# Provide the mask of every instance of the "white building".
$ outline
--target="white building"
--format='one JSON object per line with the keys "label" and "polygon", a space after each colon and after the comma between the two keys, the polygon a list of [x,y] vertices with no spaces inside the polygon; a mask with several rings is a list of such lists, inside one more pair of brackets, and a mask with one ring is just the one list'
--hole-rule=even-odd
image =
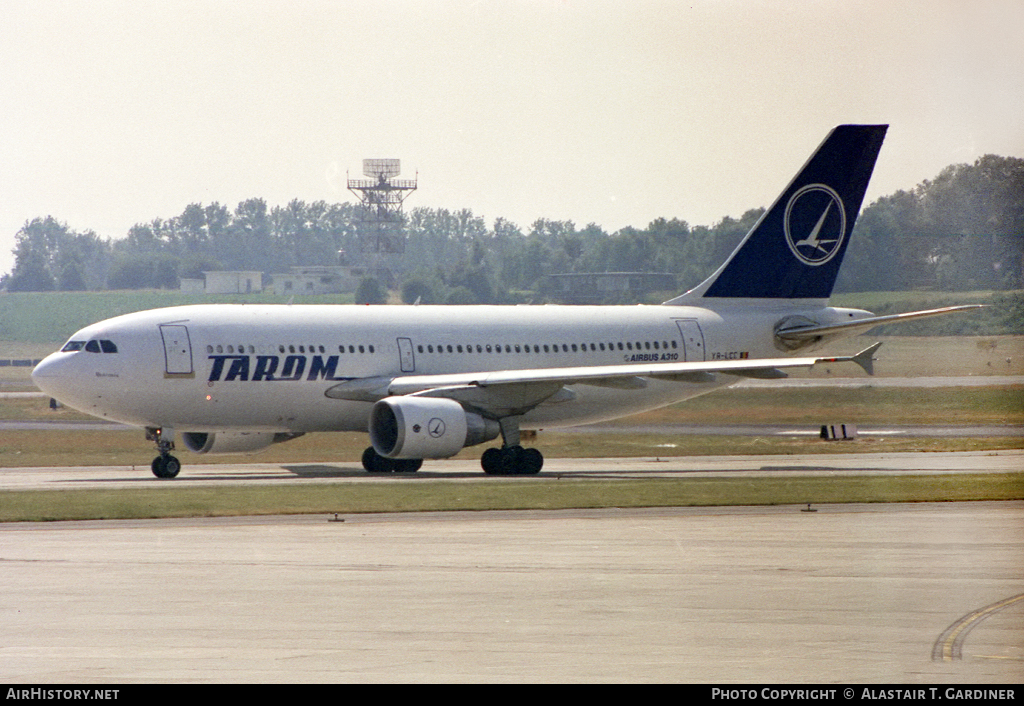
{"label": "white building", "polygon": [[365,273],[364,268],[343,266],[292,266],[290,273],[272,274],[272,287],[275,295],[312,295],[354,292]]}
{"label": "white building", "polygon": [[205,293],[210,294],[244,293],[254,293],[262,291],[262,272],[256,271],[204,271],[205,283]]}

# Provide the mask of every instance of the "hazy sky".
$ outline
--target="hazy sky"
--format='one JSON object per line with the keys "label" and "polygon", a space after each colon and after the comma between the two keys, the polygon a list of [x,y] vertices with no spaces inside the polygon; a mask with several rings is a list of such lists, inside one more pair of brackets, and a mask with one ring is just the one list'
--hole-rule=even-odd
{"label": "hazy sky", "polygon": [[933,177],[948,163],[969,162],[986,153],[1024,157],[1024,0],[700,0],[673,2],[630,0],[219,1],[0,1],[0,272],[10,271],[15,234],[28,219],[52,215],[74,229],[122,239],[133,224],[179,215],[188,203],[220,202],[232,210],[244,199],[262,196],[272,208],[292,200],[351,201],[344,176],[360,177],[362,158],[398,157],[405,177],[419,174],[419,189],[405,205],[471,209],[490,225],[500,215],[527,229],[537,217],[597,223],[609,232],[664,216],[706,225],[771,202],[832,126],[849,121],[891,124],[866,202]]}

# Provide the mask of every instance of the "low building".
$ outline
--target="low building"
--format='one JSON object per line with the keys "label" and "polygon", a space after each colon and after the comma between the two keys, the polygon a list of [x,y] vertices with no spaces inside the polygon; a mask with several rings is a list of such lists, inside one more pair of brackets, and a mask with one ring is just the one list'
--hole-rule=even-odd
{"label": "low building", "polygon": [[200,294],[205,293],[205,279],[193,278],[180,278],[180,292],[188,294]]}
{"label": "low building", "polygon": [[277,295],[311,295],[345,293],[355,292],[361,279],[365,276],[365,269],[361,267],[337,266],[292,266],[289,273],[271,274],[273,291]]}
{"label": "low building", "polygon": [[263,273],[258,271],[204,271],[205,283],[205,294],[215,294],[254,293],[263,291],[262,280]]}

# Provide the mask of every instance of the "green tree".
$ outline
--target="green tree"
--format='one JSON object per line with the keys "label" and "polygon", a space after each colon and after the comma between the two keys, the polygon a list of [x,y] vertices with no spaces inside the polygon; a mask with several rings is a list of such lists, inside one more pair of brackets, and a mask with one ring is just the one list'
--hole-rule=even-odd
{"label": "green tree", "polygon": [[355,304],[385,304],[387,301],[387,292],[379,280],[373,277],[367,277],[362,279],[355,293]]}

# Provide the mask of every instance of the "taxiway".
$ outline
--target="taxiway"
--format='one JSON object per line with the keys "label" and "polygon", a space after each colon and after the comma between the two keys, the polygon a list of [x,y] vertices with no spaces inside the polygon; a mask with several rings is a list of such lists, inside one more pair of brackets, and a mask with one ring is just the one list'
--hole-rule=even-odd
{"label": "taxiway", "polygon": [[[1024,677],[1024,573],[1024,502],[822,506],[815,514],[791,506],[779,507],[353,515],[336,521],[320,516],[13,524],[0,526],[1,680],[20,683],[237,682],[732,682],[1017,683]],[[964,618],[974,620],[965,638],[954,646],[951,634],[964,634]]]}
{"label": "taxiway", "polygon": [[[554,480],[562,477],[602,479],[712,475],[813,474],[888,474],[911,473],[1011,472],[1024,470],[1024,450],[935,453],[931,452],[864,453],[710,456],[664,456],[582,459],[548,458],[540,475],[522,477],[531,480]],[[398,479],[428,482],[432,480],[453,480],[507,482],[509,477],[484,475],[477,460],[433,460],[414,474],[368,474],[358,462],[336,462],[284,464],[244,462],[212,463],[188,463],[177,478],[167,482],[154,478],[148,465],[118,466],[0,468],[0,490],[62,490],[80,488],[127,488],[158,484],[194,486],[261,484],[294,481],[306,483],[387,483]]]}
{"label": "taxiway", "polygon": [[[0,524],[0,681],[27,683],[228,682],[917,682],[1020,683],[1024,676],[1024,501],[819,506],[814,513],[797,506],[391,514]],[[604,459],[552,459],[538,479],[744,474],[943,473],[1022,470],[1024,451]],[[176,481],[156,481],[145,468],[0,469],[0,487],[8,490],[274,483],[387,483],[393,477],[367,475],[355,463],[190,465]],[[406,478],[483,480],[475,461],[445,461]]]}

